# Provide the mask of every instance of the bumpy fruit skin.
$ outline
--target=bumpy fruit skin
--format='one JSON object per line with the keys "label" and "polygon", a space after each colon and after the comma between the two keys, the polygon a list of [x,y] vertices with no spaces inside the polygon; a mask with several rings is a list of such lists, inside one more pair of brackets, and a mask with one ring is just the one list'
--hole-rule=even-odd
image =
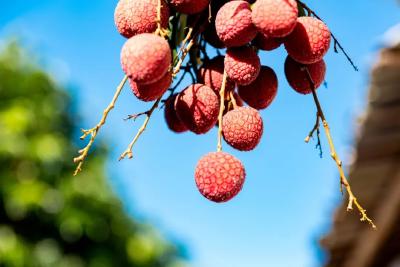
{"label": "bumpy fruit skin", "polygon": [[259,143],[261,139],[263,132],[263,122],[261,117],[258,111],[250,107],[240,107],[228,112],[223,118],[223,125],[222,129],[224,138],[226,142],[234,148],[243,151],[249,151],[254,149]]}
{"label": "bumpy fruit skin", "polygon": [[330,46],[331,34],[328,28],[322,21],[312,17],[300,17],[296,26],[292,33],[286,38],[285,43],[285,47],[289,55],[296,61],[305,64],[311,64],[321,60],[328,51]]}
{"label": "bumpy fruit skin", "polygon": [[182,133],[188,131],[188,129],[182,122],[178,117],[175,108],[175,100],[177,96],[177,94],[176,94],[167,99],[165,103],[164,115],[168,128],[172,131],[176,133]]}
{"label": "bumpy fruit skin", "polygon": [[207,8],[209,4],[209,0],[170,0],[170,5],[176,10],[181,13],[188,14],[193,14],[198,13],[202,11],[206,8]]}
{"label": "bumpy fruit skin", "polygon": [[262,50],[269,51],[276,49],[282,45],[284,41],[284,38],[282,38],[268,37],[260,33],[259,33],[253,41],[252,44],[258,48]]}
{"label": "bumpy fruit skin", "polygon": [[[211,88],[218,94],[221,88],[223,82],[224,64],[224,56],[217,56],[210,60],[205,62],[199,70],[198,75],[199,82],[202,83]],[[225,90],[230,91],[234,89],[235,85],[233,82],[227,79]]]}
{"label": "bumpy fruit skin", "polygon": [[252,20],[259,32],[267,36],[272,37],[284,37],[288,35],[292,32],[296,25],[297,21],[298,11],[297,2],[294,0],[257,0],[253,6],[252,15]]}
{"label": "bumpy fruit skin", "polygon": [[240,97],[251,107],[259,110],[267,108],[272,102],[275,98],[277,94],[278,86],[278,80],[274,70],[266,66],[263,66],[257,79],[252,83],[246,86],[239,86],[238,91]]}
{"label": "bumpy fruit skin", "polygon": [[224,63],[225,69],[230,80],[234,82],[239,85],[247,85],[251,83],[256,79],[259,74],[261,67],[260,59],[255,51],[250,47],[242,47],[238,48],[231,48],[227,50]]}
{"label": "bumpy fruit skin", "polygon": [[154,83],[163,77],[168,70],[171,62],[171,54],[169,44],[164,38],[154,35],[155,34],[143,33],[135,36],[127,40],[122,49],[121,54],[121,64],[124,71],[132,81],[144,85]]}
{"label": "bumpy fruit skin", "polygon": [[219,203],[229,201],[241,191],[244,183],[246,174],[244,167],[240,161],[240,160],[229,154],[224,152],[212,152],[201,158],[198,163],[195,170],[195,181],[198,189],[203,196],[211,201]]}
{"label": "bumpy fruit skin", "polygon": [[[157,21],[156,23],[157,14],[158,0],[120,0],[117,5],[114,15],[115,24],[120,34],[127,38],[129,38],[135,35],[143,33],[150,33],[154,32],[157,28]],[[168,27],[169,15],[169,8],[167,4],[162,0],[161,17],[161,25],[164,29]]]}
{"label": "bumpy fruit skin", "polygon": [[314,84],[316,89],[322,84],[325,78],[326,70],[326,65],[323,59],[315,63],[307,65],[304,65],[295,61],[288,56],[285,62],[285,75],[288,82],[293,89],[299,93],[304,94],[308,94],[312,93],[312,91],[308,77],[308,75],[304,67],[307,67],[310,75]]}
{"label": "bumpy fruit skin", "polygon": [[221,7],[217,14],[215,23],[216,27],[217,34],[220,40],[228,47],[235,47],[244,45],[250,42],[256,35],[257,31],[251,20],[251,11],[249,3],[245,1],[232,1],[227,3]]}
{"label": "bumpy fruit skin", "polygon": [[130,79],[129,82],[132,91],[135,96],[139,99],[146,102],[151,101],[153,101],[157,99],[163,95],[169,87],[171,85],[172,79],[171,73],[167,72],[162,78],[154,83],[149,84],[145,85],[139,84]]}
{"label": "bumpy fruit skin", "polygon": [[208,86],[201,84],[193,84],[188,87],[177,96],[175,103],[175,107],[178,117],[189,130],[197,134],[203,134],[209,131],[215,124],[218,119],[219,109],[219,99],[215,92]]}

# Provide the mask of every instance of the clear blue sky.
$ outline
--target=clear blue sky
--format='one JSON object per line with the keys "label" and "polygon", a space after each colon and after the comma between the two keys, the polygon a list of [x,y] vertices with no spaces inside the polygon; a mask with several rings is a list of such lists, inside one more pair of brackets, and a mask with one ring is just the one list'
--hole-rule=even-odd
{"label": "clear blue sky", "polygon": [[[216,149],[216,130],[202,137],[191,134],[176,135],[168,131],[164,123],[162,111],[156,113],[143,137],[134,149],[135,159],[119,163],[116,159],[130,141],[141,122],[125,122],[121,119],[127,115],[145,110],[147,106],[136,100],[126,88],[100,137],[107,140],[111,147],[112,154],[108,165],[112,185],[123,201],[127,210],[158,226],[167,236],[186,244],[192,265],[196,267],[241,267],[245,266],[302,267],[318,266],[321,256],[318,250],[318,240],[328,228],[333,210],[340,200],[337,171],[329,156],[325,140],[323,140],[324,158],[320,159],[313,143],[308,145],[302,141],[314,123],[315,110],[311,96],[299,96],[287,86],[282,68],[285,57],[284,48],[270,53],[262,53],[262,62],[274,68],[278,75],[280,84],[277,98],[270,108],[262,112],[265,128],[263,140],[258,148],[249,154],[233,151],[225,145],[226,151],[231,152],[243,161],[247,172],[247,181],[241,194],[231,202],[218,205],[207,201],[198,193],[194,183],[193,173],[197,161],[203,154]],[[124,40],[114,29],[113,14],[116,1],[62,0],[15,0],[2,2],[0,20],[0,37],[20,36],[29,48],[40,55],[41,61],[60,83],[72,86],[71,92],[79,99],[78,108],[83,117],[82,127],[88,128],[97,122],[103,109],[107,105],[123,75],[119,61],[119,53]],[[368,1],[364,0],[342,1],[326,0],[322,1],[310,0],[309,5],[318,12],[341,41],[360,68],[360,72],[354,72],[343,56],[330,52],[326,59],[328,67],[327,80],[329,87],[320,89],[319,93],[339,151],[343,159],[349,159],[355,128],[355,121],[365,105],[368,73],[381,36],[388,28],[398,22],[400,10],[394,1]]]}

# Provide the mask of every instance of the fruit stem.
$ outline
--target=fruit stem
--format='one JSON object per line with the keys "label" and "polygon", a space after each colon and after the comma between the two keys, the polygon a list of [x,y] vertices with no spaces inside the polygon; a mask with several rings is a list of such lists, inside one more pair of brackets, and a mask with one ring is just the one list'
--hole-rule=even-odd
{"label": "fruit stem", "polygon": [[163,29],[161,23],[161,17],[162,1],[164,0],[158,0],[157,11],[157,16],[156,20],[157,24],[157,31],[156,29],[155,34],[161,36],[161,37],[165,37],[168,36],[168,30]]}
{"label": "fruit stem", "polygon": [[230,100],[232,104],[234,109],[236,109],[238,107],[237,104],[236,99],[235,99],[233,90],[231,91],[230,92]]}
{"label": "fruit stem", "polygon": [[222,84],[221,87],[219,94],[220,94],[220,108],[218,118],[218,136],[217,147],[217,151],[220,152],[222,151],[222,125],[223,113],[225,108],[224,104],[225,100],[225,90],[227,79],[227,75],[226,71],[224,71]]}
{"label": "fruit stem", "polygon": [[126,157],[130,158],[129,159],[133,158],[133,155],[132,150],[134,145],[146,129],[152,115],[154,111],[158,106],[160,102],[162,97],[158,98],[151,108],[147,111],[139,114],[144,115],[146,115],[146,119],[144,121],[142,125],[139,129],[137,133],[132,141],[128,146],[128,147],[121,155],[119,159],[119,161],[120,161]]}
{"label": "fruit stem", "polygon": [[[369,223],[373,229],[376,229],[376,226],[372,220],[368,216],[365,209],[360,205],[356,197],[352,191],[350,184],[345,174],[343,169],[342,162],[339,157],[336,151],[330,130],[330,128],[325,116],[318,97],[315,86],[308,68],[305,65],[304,68],[307,74],[307,78],[310,84],[314,101],[317,108],[317,119],[321,121],[325,131],[326,136],[328,141],[332,159],[334,160],[339,171],[340,177],[340,189],[342,193],[344,186],[349,196],[347,208],[347,212],[353,210],[353,203],[360,213],[361,217],[360,221],[365,221]],[[319,122],[317,128],[317,130],[319,126]]]}
{"label": "fruit stem", "polygon": [[88,153],[90,149],[93,144],[98,133],[101,128],[106,122],[106,120],[110,111],[115,107],[115,104],[124,86],[128,79],[129,78],[125,75],[124,77],[118,86],[114,95],[111,102],[103,112],[103,115],[101,119],[98,124],[94,127],[88,130],[82,129],[83,135],[79,139],[84,140],[87,136],[91,135],[89,143],[87,144],[85,148],[81,149],[79,152],[79,156],[74,158],[74,163],[78,163],[78,165],[75,170],[73,175],[75,176],[80,172],[82,171],[82,167],[84,162],[88,155]]}

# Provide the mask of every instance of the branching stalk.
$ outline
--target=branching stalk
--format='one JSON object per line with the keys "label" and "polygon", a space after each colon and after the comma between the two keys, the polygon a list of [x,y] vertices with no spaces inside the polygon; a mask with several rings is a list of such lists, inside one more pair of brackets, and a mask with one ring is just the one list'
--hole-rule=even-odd
{"label": "branching stalk", "polygon": [[227,79],[227,75],[226,71],[224,71],[223,78],[223,80],[219,94],[220,94],[220,108],[218,118],[218,133],[217,146],[217,150],[218,152],[222,151],[222,126],[223,114],[225,107],[224,103],[225,101],[225,90]]}

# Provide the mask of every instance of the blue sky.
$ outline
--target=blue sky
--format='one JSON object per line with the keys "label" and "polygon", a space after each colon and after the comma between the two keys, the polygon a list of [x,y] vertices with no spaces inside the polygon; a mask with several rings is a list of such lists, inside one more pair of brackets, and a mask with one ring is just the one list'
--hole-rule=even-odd
{"label": "blue sky", "polygon": [[[123,201],[127,210],[160,228],[168,237],[178,240],[187,246],[192,267],[241,267],[245,266],[302,267],[318,266],[321,256],[318,250],[318,240],[329,227],[333,210],[340,200],[338,176],[334,163],[329,158],[328,146],[323,138],[324,159],[320,159],[313,143],[308,145],[302,141],[313,125],[315,113],[312,97],[299,95],[289,88],[283,74],[284,48],[262,55],[262,63],[275,69],[279,78],[279,94],[270,108],[262,112],[265,127],[263,140],[255,151],[248,153],[235,152],[225,144],[224,149],[242,160],[247,170],[247,180],[242,192],[231,203],[215,204],[207,201],[196,190],[193,175],[195,166],[199,158],[216,147],[216,129],[203,137],[190,134],[176,135],[168,131],[163,120],[163,112],[156,112],[147,130],[134,149],[134,159],[118,162],[117,158],[132,138],[141,122],[126,122],[122,120],[126,115],[146,110],[149,105],[138,102],[126,87],[100,136],[111,145],[111,155],[107,168],[110,174],[112,185]],[[39,54],[42,64],[59,82],[72,88],[71,93],[79,100],[78,108],[83,120],[82,127],[87,128],[97,123],[103,109],[107,105],[123,75],[120,68],[119,55],[124,39],[117,34],[113,22],[113,12],[116,1],[62,0],[15,0],[2,3],[0,21],[0,38],[19,36],[29,49]],[[394,1],[357,1],[311,0],[307,2],[327,23],[346,48],[360,68],[360,72],[354,72],[343,56],[330,52],[326,58],[328,89],[320,88],[319,93],[339,152],[345,163],[351,160],[351,147],[356,128],[355,121],[365,105],[368,74],[382,34],[398,21],[400,10]]]}

